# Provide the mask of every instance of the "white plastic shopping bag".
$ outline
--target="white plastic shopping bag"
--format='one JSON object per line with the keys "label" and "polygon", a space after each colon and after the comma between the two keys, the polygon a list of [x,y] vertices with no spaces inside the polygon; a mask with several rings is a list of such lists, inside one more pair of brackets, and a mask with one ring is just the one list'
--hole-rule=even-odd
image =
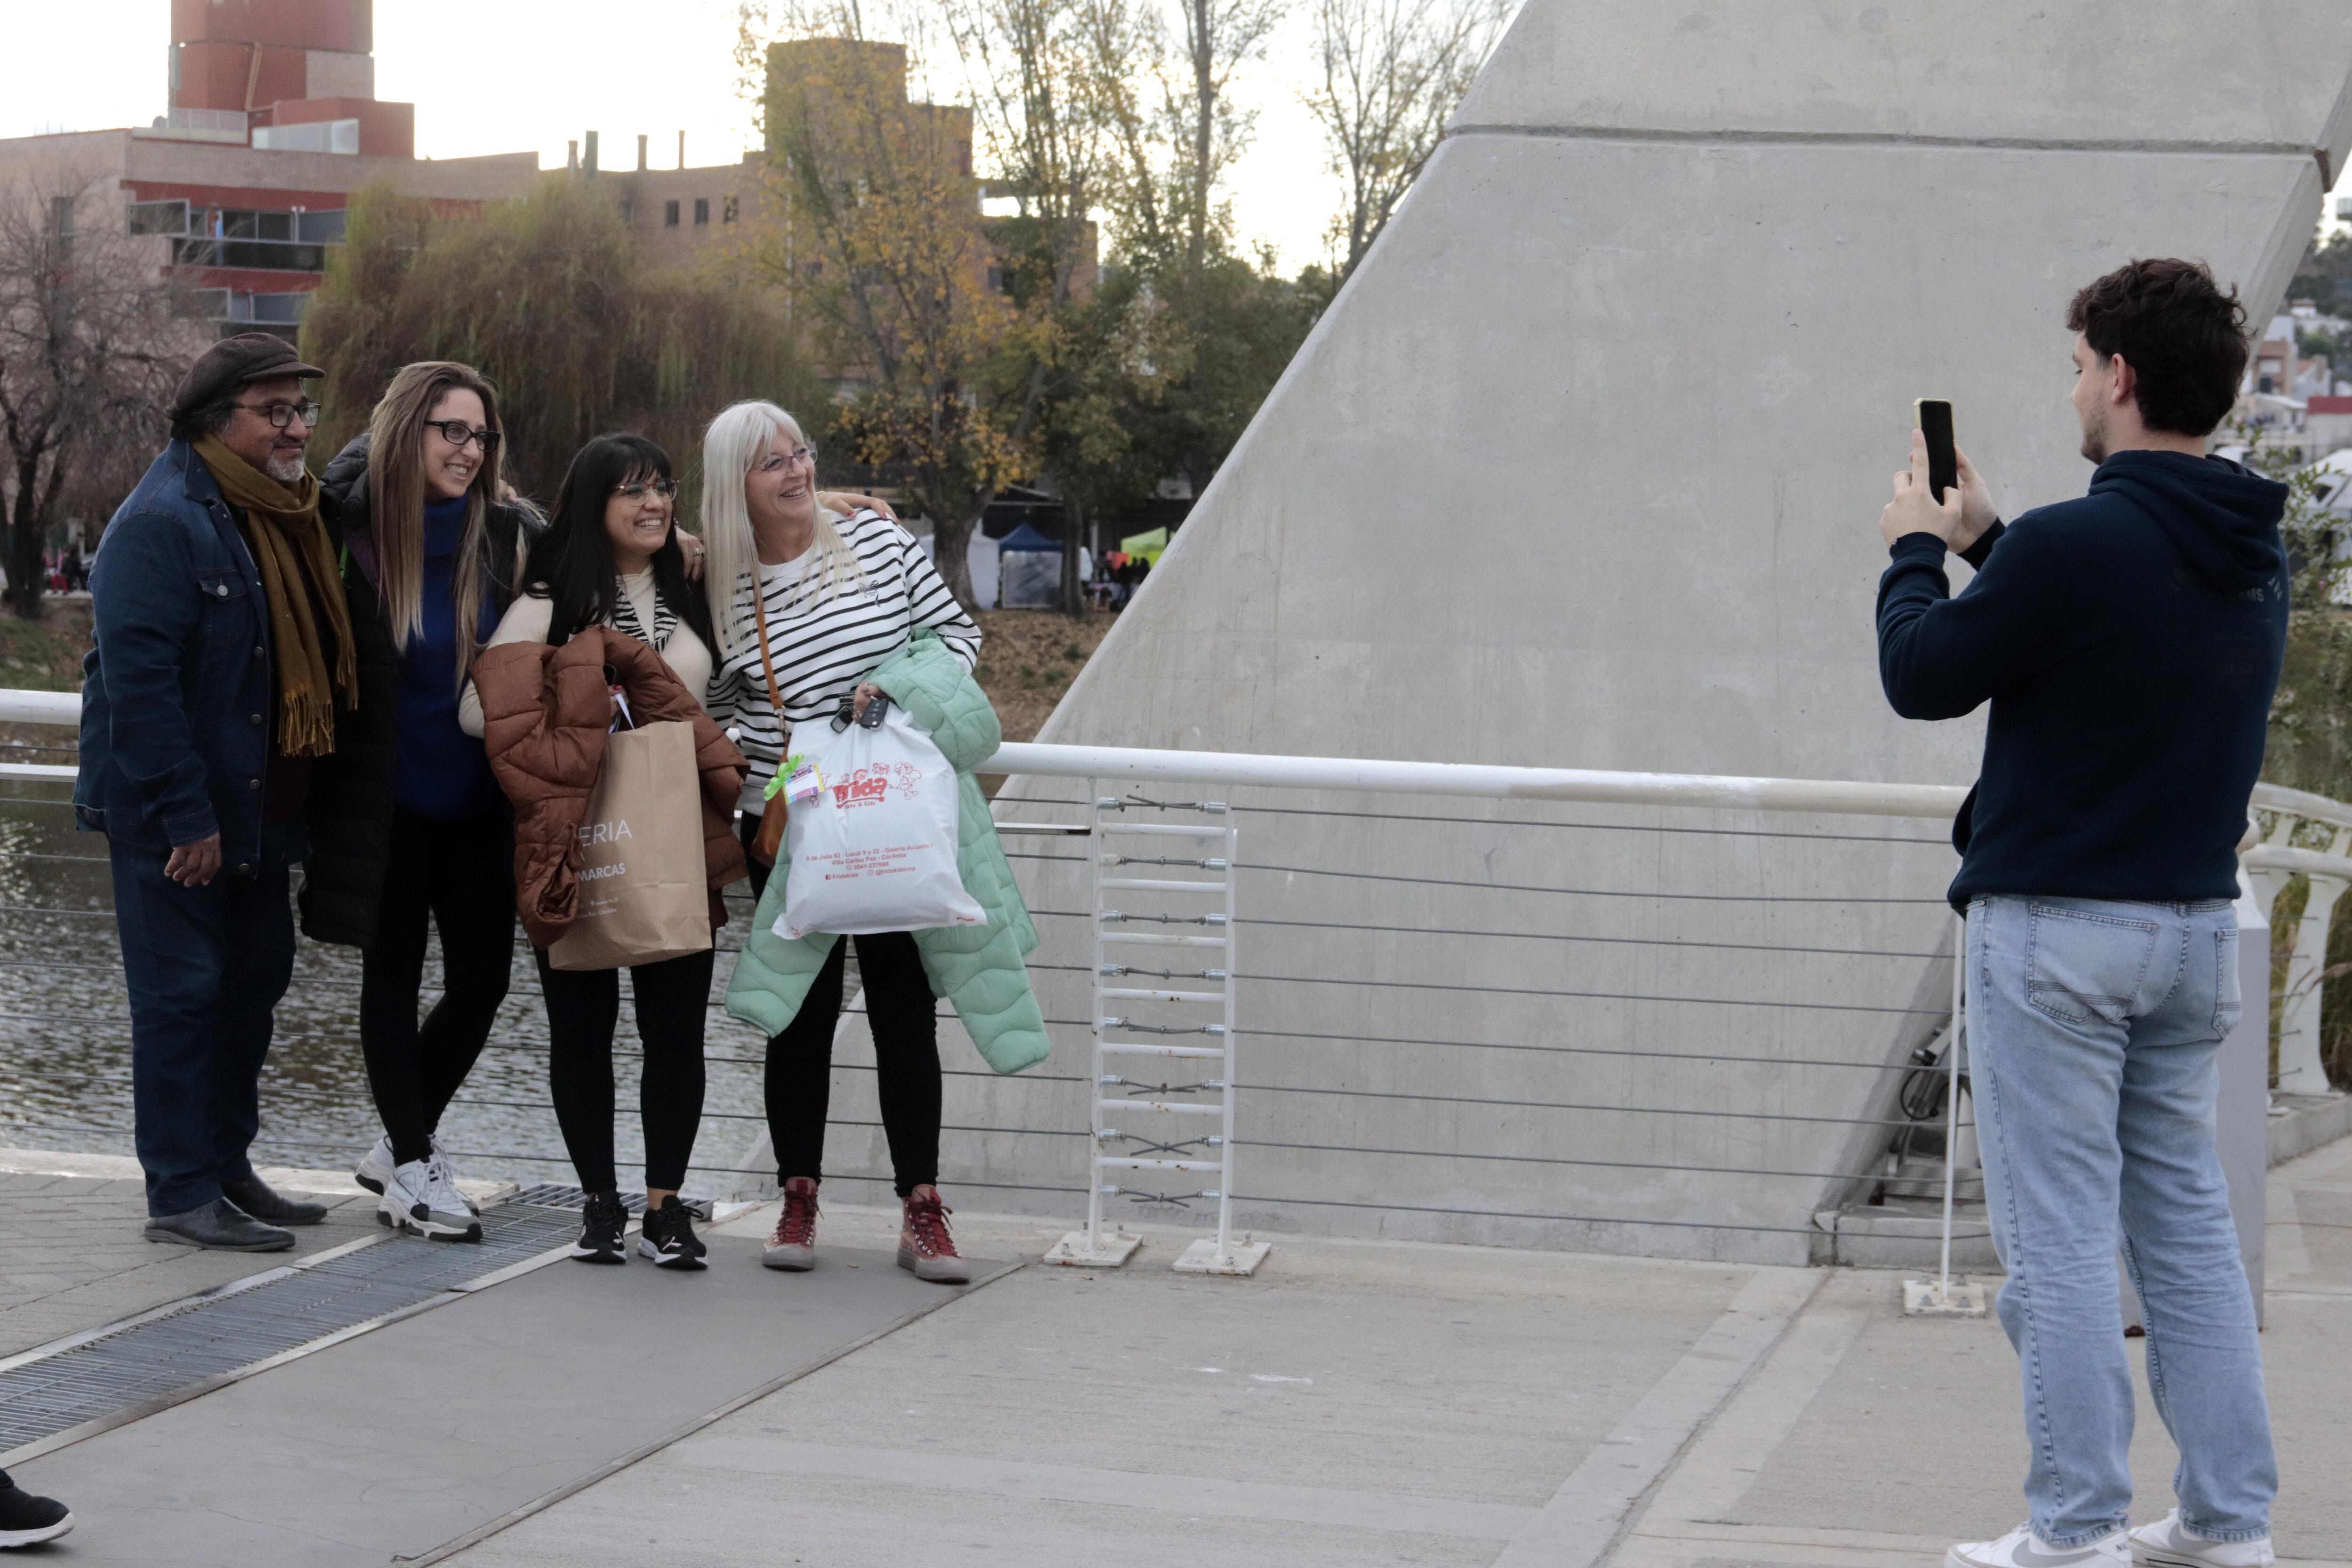
{"label": "white plastic shopping bag", "polygon": [[828,719],[815,719],[794,726],[787,755],[792,787],[786,829],[788,861],[785,907],[772,929],[787,941],[815,933],[866,934],[985,923],[985,912],[965,889],[959,875],[959,786],[953,769],[927,734],[893,704],[877,729],[854,724],[836,731]]}

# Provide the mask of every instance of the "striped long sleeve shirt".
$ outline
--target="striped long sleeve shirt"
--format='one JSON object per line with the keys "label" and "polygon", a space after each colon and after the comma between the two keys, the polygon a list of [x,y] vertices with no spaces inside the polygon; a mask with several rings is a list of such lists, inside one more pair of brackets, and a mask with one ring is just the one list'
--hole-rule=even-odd
{"label": "striped long sleeve shirt", "polygon": [[[784,753],[791,726],[829,718],[866,676],[908,644],[914,627],[931,627],[969,669],[976,661],[982,633],[940,578],[919,543],[905,529],[873,510],[862,509],[838,525],[863,574],[864,583],[827,597],[816,597],[811,582],[822,564],[815,548],[793,562],[758,567],[758,591],[783,710],[779,715],[763,677],[757,637],[723,659],[711,682],[710,710],[730,715],[740,732],[738,744],[751,764],[740,804],[745,812],[761,812],[766,786]],[[748,576],[737,584],[737,607],[749,626],[754,584]]]}

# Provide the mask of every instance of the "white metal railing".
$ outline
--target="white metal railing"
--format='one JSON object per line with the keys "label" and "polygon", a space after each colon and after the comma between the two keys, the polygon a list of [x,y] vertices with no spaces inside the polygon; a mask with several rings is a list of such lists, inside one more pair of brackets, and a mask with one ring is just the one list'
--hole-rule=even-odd
{"label": "white metal railing", "polygon": [[[1139,797],[1105,794],[1106,786],[1160,782],[1230,786],[1369,792],[1497,800],[1558,801],[1749,812],[1840,814],[1947,821],[1966,795],[1960,787],[1531,768],[1333,758],[1310,758],[1129,748],[1007,743],[984,767],[987,772],[1084,782],[1087,823],[1047,826],[1004,822],[999,829],[1011,836],[1027,830],[1087,836],[1093,908],[1086,911],[1039,910],[1040,915],[1079,915],[1089,920],[1094,940],[1088,943],[1094,1004],[1087,1019],[1048,1019],[1049,1024],[1086,1027],[1094,1038],[1093,1071],[1085,1083],[1092,1110],[1089,1135],[1071,1131],[1069,1136],[1089,1136],[1088,1228],[1070,1239],[1082,1244],[1083,1261],[1103,1261],[1116,1237],[1104,1234],[1101,1198],[1118,1190],[1100,1173],[1153,1157],[1150,1148],[1133,1157],[1106,1152],[1107,1143],[1130,1131],[1110,1121],[1130,1107],[1105,1088],[1105,1079],[1117,1076],[1105,1063],[1106,1045],[1115,1056],[1128,1019],[1116,993],[1134,987],[1105,983],[1123,978],[1108,972],[1120,966],[1103,950],[1107,913],[1127,917],[1136,910],[1106,911],[1106,884],[1124,881],[1152,884],[1134,889],[1181,899],[1207,893],[1222,903],[1225,918],[1214,938],[1221,949],[1200,973],[1212,978],[1197,994],[1174,977],[1168,977],[1169,997],[1146,984],[1150,998],[1216,1008],[1222,1037],[1201,1063],[1220,1072],[1215,1106],[1203,1100],[1185,1107],[1194,1128],[1221,1113],[1213,1162],[1171,1156],[1188,1175],[1198,1166],[1212,1166],[1218,1188],[1189,1195],[1218,1198],[1217,1241],[1206,1249],[1223,1271],[1234,1271],[1236,1250],[1232,1242],[1230,1215],[1234,1190],[1233,1110],[1240,1083],[1234,1052],[1240,1024],[1235,1016],[1234,983],[1239,973],[1232,946],[1236,926],[1251,921],[1237,918],[1234,878],[1239,869],[1274,872],[1290,868],[1244,865],[1238,858],[1236,829],[1231,812],[1211,831],[1221,841],[1183,858],[1188,869],[1215,872],[1213,879],[1106,876],[1104,857],[1115,851],[1108,841],[1123,828],[1131,835],[1141,824],[1125,812]],[[2299,940],[2296,968],[2289,974],[2316,974],[2324,961],[2326,918],[2336,894],[2352,882],[2352,805],[2264,784],[2258,788],[2252,805],[2266,817],[2266,833],[2251,828],[2242,852],[2249,881],[2266,910],[2278,887],[2297,871],[2313,876],[2315,913],[2306,913],[2305,931],[2315,930],[2317,945],[2307,954]],[[1963,1075],[1957,1015],[1944,1030],[1945,1049],[1931,1070],[1947,1077],[1942,1110],[1945,1125],[1943,1279],[1950,1279],[1951,1189],[1960,1144],[1963,1095],[1956,1090]],[[79,722],[79,700],[76,694],[0,690],[0,723],[69,726]],[[74,769],[52,764],[0,763],[0,777],[46,783],[70,782]],[[1254,984],[1345,984],[1352,982],[1319,977],[1251,975]],[[1219,814],[1202,812],[1202,801],[1185,808],[1200,813],[1193,826],[1180,830],[1196,836]],[[1339,1149],[1339,1153],[1418,1155],[1424,1151],[1396,1149]],[[1801,1121],[1840,1121],[1861,1129],[1877,1125],[1868,1118],[1797,1117]],[[2315,1068],[2317,1007],[2305,1007]],[[1276,1086],[1272,1093],[1354,1092]],[[1670,1114],[1671,1107],[1631,1107],[1635,1114]],[[1593,993],[1552,990],[1517,994],[1587,995]],[[1863,1012],[1919,1012],[1920,1008],[1865,1007]],[[1213,935],[1207,929],[1181,940],[1197,944]],[[1601,1110],[1604,1107],[1562,1105],[1535,1109]],[[1765,1001],[1764,1007],[1832,1005]],[[1554,1160],[1548,1163],[1610,1164],[1608,1161]],[[1480,986],[1440,986],[1441,990],[1479,992]],[[1164,839],[1176,826],[1154,822]],[[1863,1067],[1871,1065],[1856,1060],[1821,1065]],[[1160,1142],[1210,1142],[1162,1136]],[[1475,880],[1444,884],[1475,889]],[[1171,809],[1171,803],[1151,802],[1155,809]],[[1431,1044],[1474,1045],[1477,1042],[1439,1041]],[[1628,1220],[1624,1224],[1658,1224],[1658,1220]],[[1162,879],[1181,884],[1165,889],[1157,886]],[[1715,998],[1692,996],[1694,1003],[1713,1003]],[[1361,925],[1366,931],[1399,929]],[[2323,881],[2328,887],[2325,903],[2319,899]],[[1661,1165],[1643,1169],[1672,1170],[1684,1166]],[[1659,893],[1655,898],[1698,896]],[[1790,1170],[1787,1175],[1822,1174]],[[1034,855],[1037,859],[1076,858]],[[1110,1086],[1132,1091],[1135,1085]],[[1705,1166],[1686,1167],[1707,1174]],[[1532,890],[1574,892],[1572,889]]]}
{"label": "white metal railing", "polygon": [[[2290,952],[2280,1004],[2276,1090],[2290,1095],[2332,1095],[2322,1055],[2321,1003],[2330,926],[2336,903],[2352,881],[2352,807],[2325,796],[2270,784],[2257,785],[2252,804],[2258,818],[2249,836],[2261,836],[2243,856],[2255,901],[2267,920],[2278,896],[2295,874],[2308,877],[2309,889]],[[2269,816],[2268,832],[2262,831],[2261,816]]]}

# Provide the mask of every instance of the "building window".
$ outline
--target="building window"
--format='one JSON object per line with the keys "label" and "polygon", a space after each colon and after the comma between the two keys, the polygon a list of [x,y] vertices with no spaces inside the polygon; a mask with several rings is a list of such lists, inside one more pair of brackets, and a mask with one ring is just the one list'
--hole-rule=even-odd
{"label": "building window", "polygon": [[730,224],[736,222],[739,216],[739,197],[730,194],[724,198],[722,213],[722,222]]}
{"label": "building window", "polygon": [[709,226],[710,216],[710,204],[708,197],[694,199],[694,224],[698,226]]}
{"label": "building window", "polygon": [[635,204],[630,200],[625,200],[619,203],[619,209],[620,219],[624,226],[633,227],[635,224]]}
{"label": "building window", "polygon": [[191,222],[189,203],[184,199],[168,199],[148,202],[134,202],[129,206],[128,230],[133,235],[185,235],[194,231]]}
{"label": "building window", "polygon": [[667,228],[678,226],[680,222],[680,203],[675,199],[665,202],[664,212],[664,225]]}
{"label": "building window", "polygon": [[68,195],[51,197],[49,229],[57,243],[57,254],[61,260],[71,259],[75,225],[75,198]]}

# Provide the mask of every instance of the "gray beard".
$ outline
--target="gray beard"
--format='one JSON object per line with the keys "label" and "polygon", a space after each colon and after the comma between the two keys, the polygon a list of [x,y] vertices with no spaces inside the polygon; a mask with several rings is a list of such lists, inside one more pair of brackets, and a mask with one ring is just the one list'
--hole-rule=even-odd
{"label": "gray beard", "polygon": [[283,484],[296,483],[304,476],[305,468],[303,458],[299,454],[283,458],[273,456],[266,462],[265,471],[270,478]]}

